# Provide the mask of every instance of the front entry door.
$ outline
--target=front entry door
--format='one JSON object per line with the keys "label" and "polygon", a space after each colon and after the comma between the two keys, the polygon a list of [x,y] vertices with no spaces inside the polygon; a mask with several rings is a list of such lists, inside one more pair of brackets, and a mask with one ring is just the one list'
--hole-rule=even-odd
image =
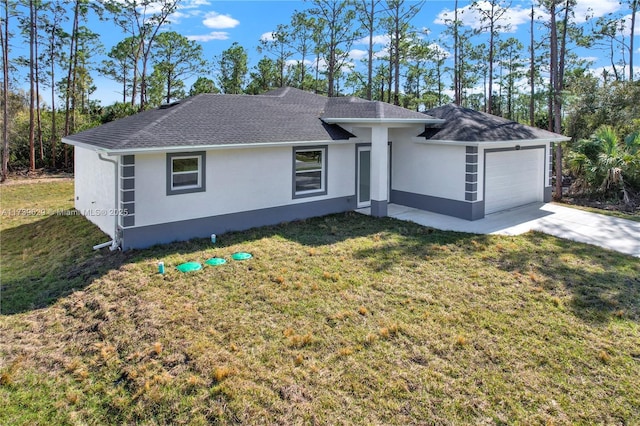
{"label": "front entry door", "polygon": [[357,208],[370,207],[370,192],[371,170],[371,146],[359,146],[357,149]]}
{"label": "front entry door", "polygon": [[[370,198],[371,180],[371,146],[369,145],[357,146],[357,208],[363,208],[370,207],[371,197]],[[391,145],[389,145],[388,164],[388,188],[387,201],[391,183],[390,177],[391,175]]]}

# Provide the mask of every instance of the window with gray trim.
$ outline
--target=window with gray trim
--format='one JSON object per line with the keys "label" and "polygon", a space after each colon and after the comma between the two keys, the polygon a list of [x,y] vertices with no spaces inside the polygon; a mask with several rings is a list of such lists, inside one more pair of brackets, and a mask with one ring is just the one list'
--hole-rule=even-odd
{"label": "window with gray trim", "polygon": [[325,195],[327,192],[326,187],[327,171],[326,156],[326,147],[305,147],[303,148],[294,148],[294,197],[301,197],[321,195]]}
{"label": "window with gray trim", "polygon": [[191,153],[177,153],[167,154],[167,195],[172,195],[205,191],[205,164],[206,152],[193,152]]}

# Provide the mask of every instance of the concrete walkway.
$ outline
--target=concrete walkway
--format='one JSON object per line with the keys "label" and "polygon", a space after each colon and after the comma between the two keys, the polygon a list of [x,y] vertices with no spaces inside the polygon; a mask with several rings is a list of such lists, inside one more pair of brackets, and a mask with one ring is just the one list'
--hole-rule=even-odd
{"label": "concrete walkway", "polygon": [[[388,205],[388,216],[409,221],[437,229],[482,234],[518,235],[533,230],[566,239],[596,245],[640,258],[640,223],[553,204],[537,203],[488,215],[481,220],[469,221],[394,204]],[[360,212],[367,214],[369,209],[361,209]]]}

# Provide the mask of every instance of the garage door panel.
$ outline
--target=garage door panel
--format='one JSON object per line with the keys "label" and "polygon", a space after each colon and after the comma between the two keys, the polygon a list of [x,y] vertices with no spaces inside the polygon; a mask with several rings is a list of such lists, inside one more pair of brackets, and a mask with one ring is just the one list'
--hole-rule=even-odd
{"label": "garage door panel", "polygon": [[485,214],[488,214],[526,204],[543,201],[544,173],[544,149],[509,151],[487,153],[485,167]]}

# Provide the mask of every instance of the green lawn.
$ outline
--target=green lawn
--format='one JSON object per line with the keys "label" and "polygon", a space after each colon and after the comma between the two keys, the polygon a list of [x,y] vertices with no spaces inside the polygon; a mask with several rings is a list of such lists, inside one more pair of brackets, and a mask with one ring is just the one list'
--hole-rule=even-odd
{"label": "green lawn", "polygon": [[[108,239],[84,218],[49,213],[72,207],[73,192],[71,183],[1,186],[2,209],[39,208],[48,211],[41,215],[3,217],[1,232],[2,313],[0,326],[0,424],[421,424],[640,424],[640,260],[627,256],[533,232],[519,237],[485,236],[438,231],[391,219],[380,219],[349,213],[219,236],[216,246],[205,239],[125,253],[93,252],[91,246]],[[184,261],[204,261],[214,256],[226,258],[229,263],[184,275],[174,268]],[[254,254],[251,260],[233,262],[230,255],[241,250]],[[167,274],[157,274],[157,261],[165,261]]]}

